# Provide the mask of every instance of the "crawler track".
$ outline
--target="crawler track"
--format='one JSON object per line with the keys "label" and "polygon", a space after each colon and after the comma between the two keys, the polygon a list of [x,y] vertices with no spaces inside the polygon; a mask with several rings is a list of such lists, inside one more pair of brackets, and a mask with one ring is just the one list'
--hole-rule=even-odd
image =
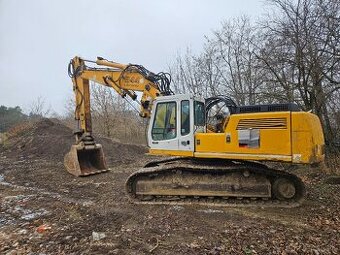
{"label": "crawler track", "polygon": [[173,159],[151,162],[138,171],[130,175],[126,183],[126,187],[129,198],[133,203],[142,204],[173,204],[177,205],[192,204],[201,204],[217,206],[259,206],[282,207],[292,207],[299,206],[303,199],[305,191],[303,183],[297,176],[281,171],[271,169],[262,164],[244,161],[235,161],[216,159],[177,158]]}

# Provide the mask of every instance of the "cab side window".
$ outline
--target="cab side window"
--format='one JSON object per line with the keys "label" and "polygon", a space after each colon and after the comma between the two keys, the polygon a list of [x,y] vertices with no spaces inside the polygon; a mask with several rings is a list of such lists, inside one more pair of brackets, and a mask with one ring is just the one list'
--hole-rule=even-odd
{"label": "cab side window", "polygon": [[166,140],[176,138],[177,134],[176,119],[176,102],[167,102],[165,103],[161,103],[157,104],[153,125],[151,133],[154,140]]}
{"label": "cab side window", "polygon": [[194,101],[194,125],[197,126],[205,126],[205,108],[204,103],[198,101]]}
{"label": "cab side window", "polygon": [[181,135],[186,135],[190,133],[190,107],[189,100],[184,100],[182,101],[181,102]]}

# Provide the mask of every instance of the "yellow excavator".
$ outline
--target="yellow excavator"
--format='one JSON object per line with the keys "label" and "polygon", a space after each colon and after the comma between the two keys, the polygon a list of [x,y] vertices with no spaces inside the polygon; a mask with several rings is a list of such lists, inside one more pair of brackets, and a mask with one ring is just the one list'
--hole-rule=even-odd
{"label": "yellow excavator", "polygon": [[[141,65],[117,63],[98,57],[96,61],[86,60],[75,56],[69,63],[69,75],[72,79],[76,102],[75,117],[77,128],[75,132],[76,142],[64,159],[64,164],[68,172],[76,176],[84,176],[104,172],[108,170],[101,144],[96,144],[92,135],[89,81],[112,88],[123,97],[128,97],[140,103],[140,117],[149,118],[147,138],[150,155],[169,156],[162,160],[150,162],[141,169],[130,175],[126,182],[127,194],[133,203],[166,204],[176,204],[199,203],[218,205],[268,205],[287,207],[299,205],[304,197],[305,190],[303,182],[295,175],[286,171],[278,170],[268,167],[265,162],[283,162],[293,164],[318,164],[324,160],[324,140],[322,128],[318,117],[312,113],[302,111],[294,103],[239,106],[228,96],[217,96],[205,99],[193,94],[174,94],[170,88],[171,76],[166,73],[152,73]],[[137,100],[137,92],[142,92],[141,99]]]}

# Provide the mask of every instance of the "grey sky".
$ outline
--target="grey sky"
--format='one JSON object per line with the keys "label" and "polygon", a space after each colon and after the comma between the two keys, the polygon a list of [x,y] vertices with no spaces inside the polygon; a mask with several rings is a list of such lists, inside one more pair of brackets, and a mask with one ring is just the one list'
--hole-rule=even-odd
{"label": "grey sky", "polygon": [[122,63],[131,63],[142,64],[153,72],[166,71],[169,63],[174,59],[177,52],[185,51],[186,47],[191,47],[194,52],[199,52],[204,42],[204,35],[209,35],[213,29],[218,29],[222,21],[245,14],[255,18],[261,14],[264,1],[258,0],[122,0],[60,0],[56,1],[40,0],[0,0],[0,105],[13,106],[19,105],[25,109],[29,107],[30,103],[40,96],[58,113],[63,113],[66,100],[72,95],[71,81],[67,74],[67,65],[72,56],[79,55],[88,59],[94,59],[99,56]]}

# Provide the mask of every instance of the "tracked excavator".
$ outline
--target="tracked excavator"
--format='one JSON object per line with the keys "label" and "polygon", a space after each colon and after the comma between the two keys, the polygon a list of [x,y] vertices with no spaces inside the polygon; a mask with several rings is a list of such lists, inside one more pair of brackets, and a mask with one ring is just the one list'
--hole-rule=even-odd
{"label": "tracked excavator", "polygon": [[[108,171],[102,146],[96,143],[92,135],[89,81],[111,88],[123,97],[127,97],[140,103],[140,116],[149,119],[147,135],[149,154],[167,156],[161,160],[151,162],[129,176],[126,182],[126,190],[131,202],[153,204],[185,204],[198,203],[218,205],[270,205],[282,207],[298,206],[303,199],[305,191],[303,182],[295,175],[287,171],[278,170],[267,166],[266,162],[283,162],[291,164],[318,164],[324,160],[324,140],[322,128],[318,117],[310,112],[301,111],[297,105],[292,103],[278,104],[238,106],[229,96],[218,96],[205,99],[193,94],[174,94],[170,88],[171,79],[169,74],[163,73],[154,74],[141,65],[116,63],[99,57],[94,61],[86,60],[76,56],[70,61],[68,70],[73,82],[76,103],[75,116],[77,127],[74,133],[76,142],[64,159],[64,164],[68,172],[76,176],[84,176]],[[137,92],[141,92],[141,100],[137,99]]]}

